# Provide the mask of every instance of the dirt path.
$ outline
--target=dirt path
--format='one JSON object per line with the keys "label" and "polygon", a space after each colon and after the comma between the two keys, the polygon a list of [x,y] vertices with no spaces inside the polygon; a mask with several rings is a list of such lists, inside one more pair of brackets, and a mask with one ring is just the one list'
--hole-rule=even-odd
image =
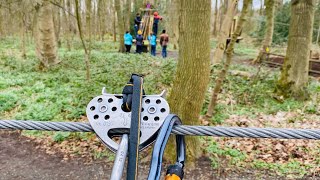
{"label": "dirt path", "polygon": [[[60,179],[58,180],[66,179],[71,180],[75,179],[79,180],[96,179],[109,179],[112,167],[112,163],[107,163],[102,160],[87,164],[84,159],[79,158],[66,161],[63,161],[63,154],[59,153],[52,155],[47,154],[42,150],[36,149],[37,144],[25,137],[21,136],[16,132],[6,131],[0,130],[0,180],[13,179],[25,180],[34,179],[46,179],[44,180],[53,179]],[[186,172],[185,179],[205,180],[210,179],[279,179],[267,173],[263,172],[246,171],[244,172],[222,172],[222,177],[217,177],[216,171],[212,170],[210,160],[207,158],[201,158],[197,163],[195,170]],[[146,179],[149,165],[145,164],[140,167],[139,179]]]}
{"label": "dirt path", "polygon": [[32,142],[27,138],[19,136],[19,134],[15,132],[10,132],[0,131],[0,173],[1,175],[0,179],[108,179],[109,171],[110,167],[102,163],[95,163],[90,165],[86,165],[81,159],[75,159],[68,162],[63,162],[63,155],[58,153],[53,155],[48,155],[42,150],[36,150],[36,144]]}

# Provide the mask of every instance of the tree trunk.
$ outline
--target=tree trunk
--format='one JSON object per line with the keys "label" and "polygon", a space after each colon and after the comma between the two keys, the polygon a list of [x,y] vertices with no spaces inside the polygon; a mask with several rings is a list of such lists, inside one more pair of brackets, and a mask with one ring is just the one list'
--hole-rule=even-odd
{"label": "tree trunk", "polygon": [[171,5],[166,7],[170,8],[169,9],[169,11],[168,15],[170,19],[169,20],[169,32],[171,35],[171,42],[173,45],[175,50],[176,49],[178,48],[179,30],[179,26],[178,24],[179,20],[179,16],[177,14],[179,11],[179,0],[171,0]]}
{"label": "tree trunk", "polygon": [[[63,10],[63,18],[65,21],[63,28],[64,30],[64,36],[66,40],[66,43],[68,51],[71,51],[71,41],[70,43],[71,39],[70,37],[71,35],[69,27],[70,29],[70,23],[69,16],[66,10]],[[67,5],[66,1],[67,0],[64,0],[63,3],[63,8],[66,3]],[[67,7],[64,9],[68,9]]]}
{"label": "tree trunk", "polygon": [[234,13],[238,3],[238,0],[234,0],[230,5],[227,11],[227,13],[225,17],[223,22],[223,26],[221,30],[218,35],[218,42],[213,56],[212,63],[212,64],[216,64],[222,62],[223,57],[225,48],[226,48],[226,40],[229,34],[230,26],[231,28]]}
{"label": "tree trunk", "polygon": [[120,41],[118,42],[120,43],[119,46],[119,52],[125,52],[124,39],[124,23],[125,25],[122,11],[120,4],[120,0],[115,0],[115,7],[117,14],[117,16],[119,36]]}
{"label": "tree trunk", "polygon": [[[263,0],[260,0],[260,10],[259,10],[259,13],[261,17],[263,15],[263,8],[264,6],[263,5],[265,5],[263,4]],[[267,5],[266,5],[266,11],[268,11],[267,7],[268,8]],[[265,4],[266,4],[267,1],[269,1],[269,0],[265,0],[266,1]],[[273,2],[273,3],[275,3]],[[272,0],[271,0],[272,1]],[[268,15],[267,16],[268,16]],[[267,18],[268,18],[268,17]]]}
{"label": "tree trunk", "polygon": [[277,84],[276,90],[277,94],[284,97],[288,97],[292,96],[298,99],[304,99],[308,97],[307,90],[309,61],[310,48],[311,46],[313,28],[315,0],[311,0],[307,1],[303,0],[292,0],[291,3],[291,17],[289,31],[288,45],[286,55],[282,69],[280,78]]}
{"label": "tree trunk", "polygon": [[22,58],[26,59],[26,20],[25,7],[24,9],[25,5],[23,2],[20,2],[19,4],[21,8],[20,13],[19,11],[20,26],[20,30],[21,46],[21,54]]}
{"label": "tree trunk", "polygon": [[103,41],[104,39],[104,35],[105,37],[107,26],[106,28],[107,18],[106,20],[107,16],[107,13],[105,13],[107,6],[106,7],[106,2],[103,0],[99,0],[98,9],[99,26],[100,36],[100,40]]}
{"label": "tree trunk", "polygon": [[320,45],[319,44],[319,42],[320,38],[319,40],[320,36],[320,24],[319,22],[318,32],[317,33],[316,44]]}
{"label": "tree trunk", "polygon": [[267,0],[265,1],[266,9],[266,13],[267,21],[266,28],[267,28],[263,44],[257,57],[254,61],[256,63],[260,63],[266,59],[267,48],[269,50],[272,42],[273,33],[274,29],[274,20],[275,4],[274,0]]}
{"label": "tree trunk", "polygon": [[124,16],[125,18],[124,17],[125,21],[125,29],[126,31],[130,31],[130,27],[131,13],[131,0],[126,0],[125,9],[124,13],[125,12],[126,12]]}
{"label": "tree trunk", "polygon": [[[203,0],[200,4],[198,0],[180,0],[179,5],[180,9],[179,14],[179,57],[176,74],[171,94],[169,98],[169,103],[171,108],[171,112],[179,115],[184,124],[191,125],[198,124],[199,115],[204,101],[206,89],[209,82],[210,68],[210,28],[211,0]],[[199,143],[199,139],[194,137],[192,138],[188,137],[187,142],[188,162],[193,163],[194,161],[201,153]],[[169,156],[172,157],[174,152],[170,147],[166,149],[170,149]]]}
{"label": "tree trunk", "polygon": [[81,23],[81,19],[79,6],[79,1],[77,0],[75,0],[76,14],[77,22],[79,33],[80,38],[85,52],[85,57],[86,73],[86,77],[89,82],[90,78],[90,68],[89,64],[90,56],[90,51],[87,46],[84,38],[83,35]]}
{"label": "tree trunk", "polygon": [[116,34],[117,36],[116,29],[116,18],[117,16],[115,6],[113,8],[113,41],[116,42],[117,41]]}
{"label": "tree trunk", "polygon": [[252,2],[252,0],[244,0],[244,2],[242,12],[238,23],[235,31],[232,36],[231,41],[228,46],[227,51],[226,49],[227,58],[223,68],[219,74],[217,79],[216,80],[214,90],[213,89],[211,100],[208,107],[208,110],[205,117],[208,119],[212,118],[213,113],[217,103],[218,95],[221,90],[223,82],[226,76],[228,70],[231,63],[234,49],[234,44],[235,44],[238,37],[240,36],[245,19],[246,16],[248,12],[249,6]]}
{"label": "tree trunk", "polygon": [[57,44],[55,34],[51,4],[49,0],[44,0],[42,4],[38,9],[37,14],[37,24],[35,37],[36,41],[36,53],[41,63],[40,62],[40,67],[43,68],[48,68],[53,65],[54,65],[58,62],[57,59]]}
{"label": "tree trunk", "polygon": [[[61,11],[61,8],[54,7],[53,9],[52,7],[53,15],[53,20],[56,39],[58,47],[61,47],[60,30],[61,30],[61,16],[60,18],[61,14],[60,15]],[[62,0],[60,0],[60,4],[62,4],[61,1]]]}
{"label": "tree trunk", "polygon": [[217,35],[217,27],[218,13],[218,0],[216,0],[215,3],[215,8],[214,17],[213,32],[213,36],[216,37]]}

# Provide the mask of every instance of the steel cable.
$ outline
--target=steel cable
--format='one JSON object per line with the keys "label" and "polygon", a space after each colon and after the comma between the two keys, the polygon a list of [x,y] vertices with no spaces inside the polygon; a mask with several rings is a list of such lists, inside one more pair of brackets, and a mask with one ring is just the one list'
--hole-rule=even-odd
{"label": "steel cable", "polygon": [[[295,129],[273,128],[254,128],[232,127],[208,126],[197,126],[177,125],[173,127],[172,133],[180,135],[201,136],[228,137],[251,138],[266,138],[289,139],[309,139],[320,140],[320,129]],[[56,131],[81,132],[95,132],[89,123],[75,122],[56,122],[20,120],[0,120],[0,129],[19,130],[33,130]],[[121,134],[122,133],[128,133],[121,130],[113,130],[113,133]]]}

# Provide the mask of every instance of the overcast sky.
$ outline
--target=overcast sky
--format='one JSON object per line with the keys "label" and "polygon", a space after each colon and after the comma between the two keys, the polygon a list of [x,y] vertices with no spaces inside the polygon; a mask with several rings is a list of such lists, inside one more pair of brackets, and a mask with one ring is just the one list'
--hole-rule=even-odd
{"label": "overcast sky", "polygon": [[[257,0],[253,0],[253,5],[255,9],[259,9],[261,5],[261,0]],[[239,3],[239,9],[242,9],[243,0],[240,0]],[[214,8],[215,6],[215,0],[212,0],[212,4]],[[218,5],[220,1],[221,0],[218,0]],[[284,0],[287,1],[291,1],[289,0]],[[265,0],[262,0],[263,1]]]}

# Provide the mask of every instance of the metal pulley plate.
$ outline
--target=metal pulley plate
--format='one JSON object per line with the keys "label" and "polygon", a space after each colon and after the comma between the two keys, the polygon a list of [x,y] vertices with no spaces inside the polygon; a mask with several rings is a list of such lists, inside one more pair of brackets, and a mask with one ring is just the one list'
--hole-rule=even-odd
{"label": "metal pulley plate", "polygon": [[[116,152],[119,145],[111,138],[118,136],[122,136],[122,134],[118,134],[119,130],[123,131],[126,130],[129,132],[131,121],[131,112],[124,112],[121,108],[123,101],[123,96],[120,94],[108,94],[103,91],[102,96],[98,96],[92,99],[88,105],[86,111],[89,121],[94,130],[97,135],[102,141],[111,151]],[[157,132],[160,128],[170,111],[167,101],[163,98],[165,91],[159,95],[147,95],[143,96],[142,102],[140,132],[140,142],[139,151],[145,148],[149,145],[156,140]]]}

